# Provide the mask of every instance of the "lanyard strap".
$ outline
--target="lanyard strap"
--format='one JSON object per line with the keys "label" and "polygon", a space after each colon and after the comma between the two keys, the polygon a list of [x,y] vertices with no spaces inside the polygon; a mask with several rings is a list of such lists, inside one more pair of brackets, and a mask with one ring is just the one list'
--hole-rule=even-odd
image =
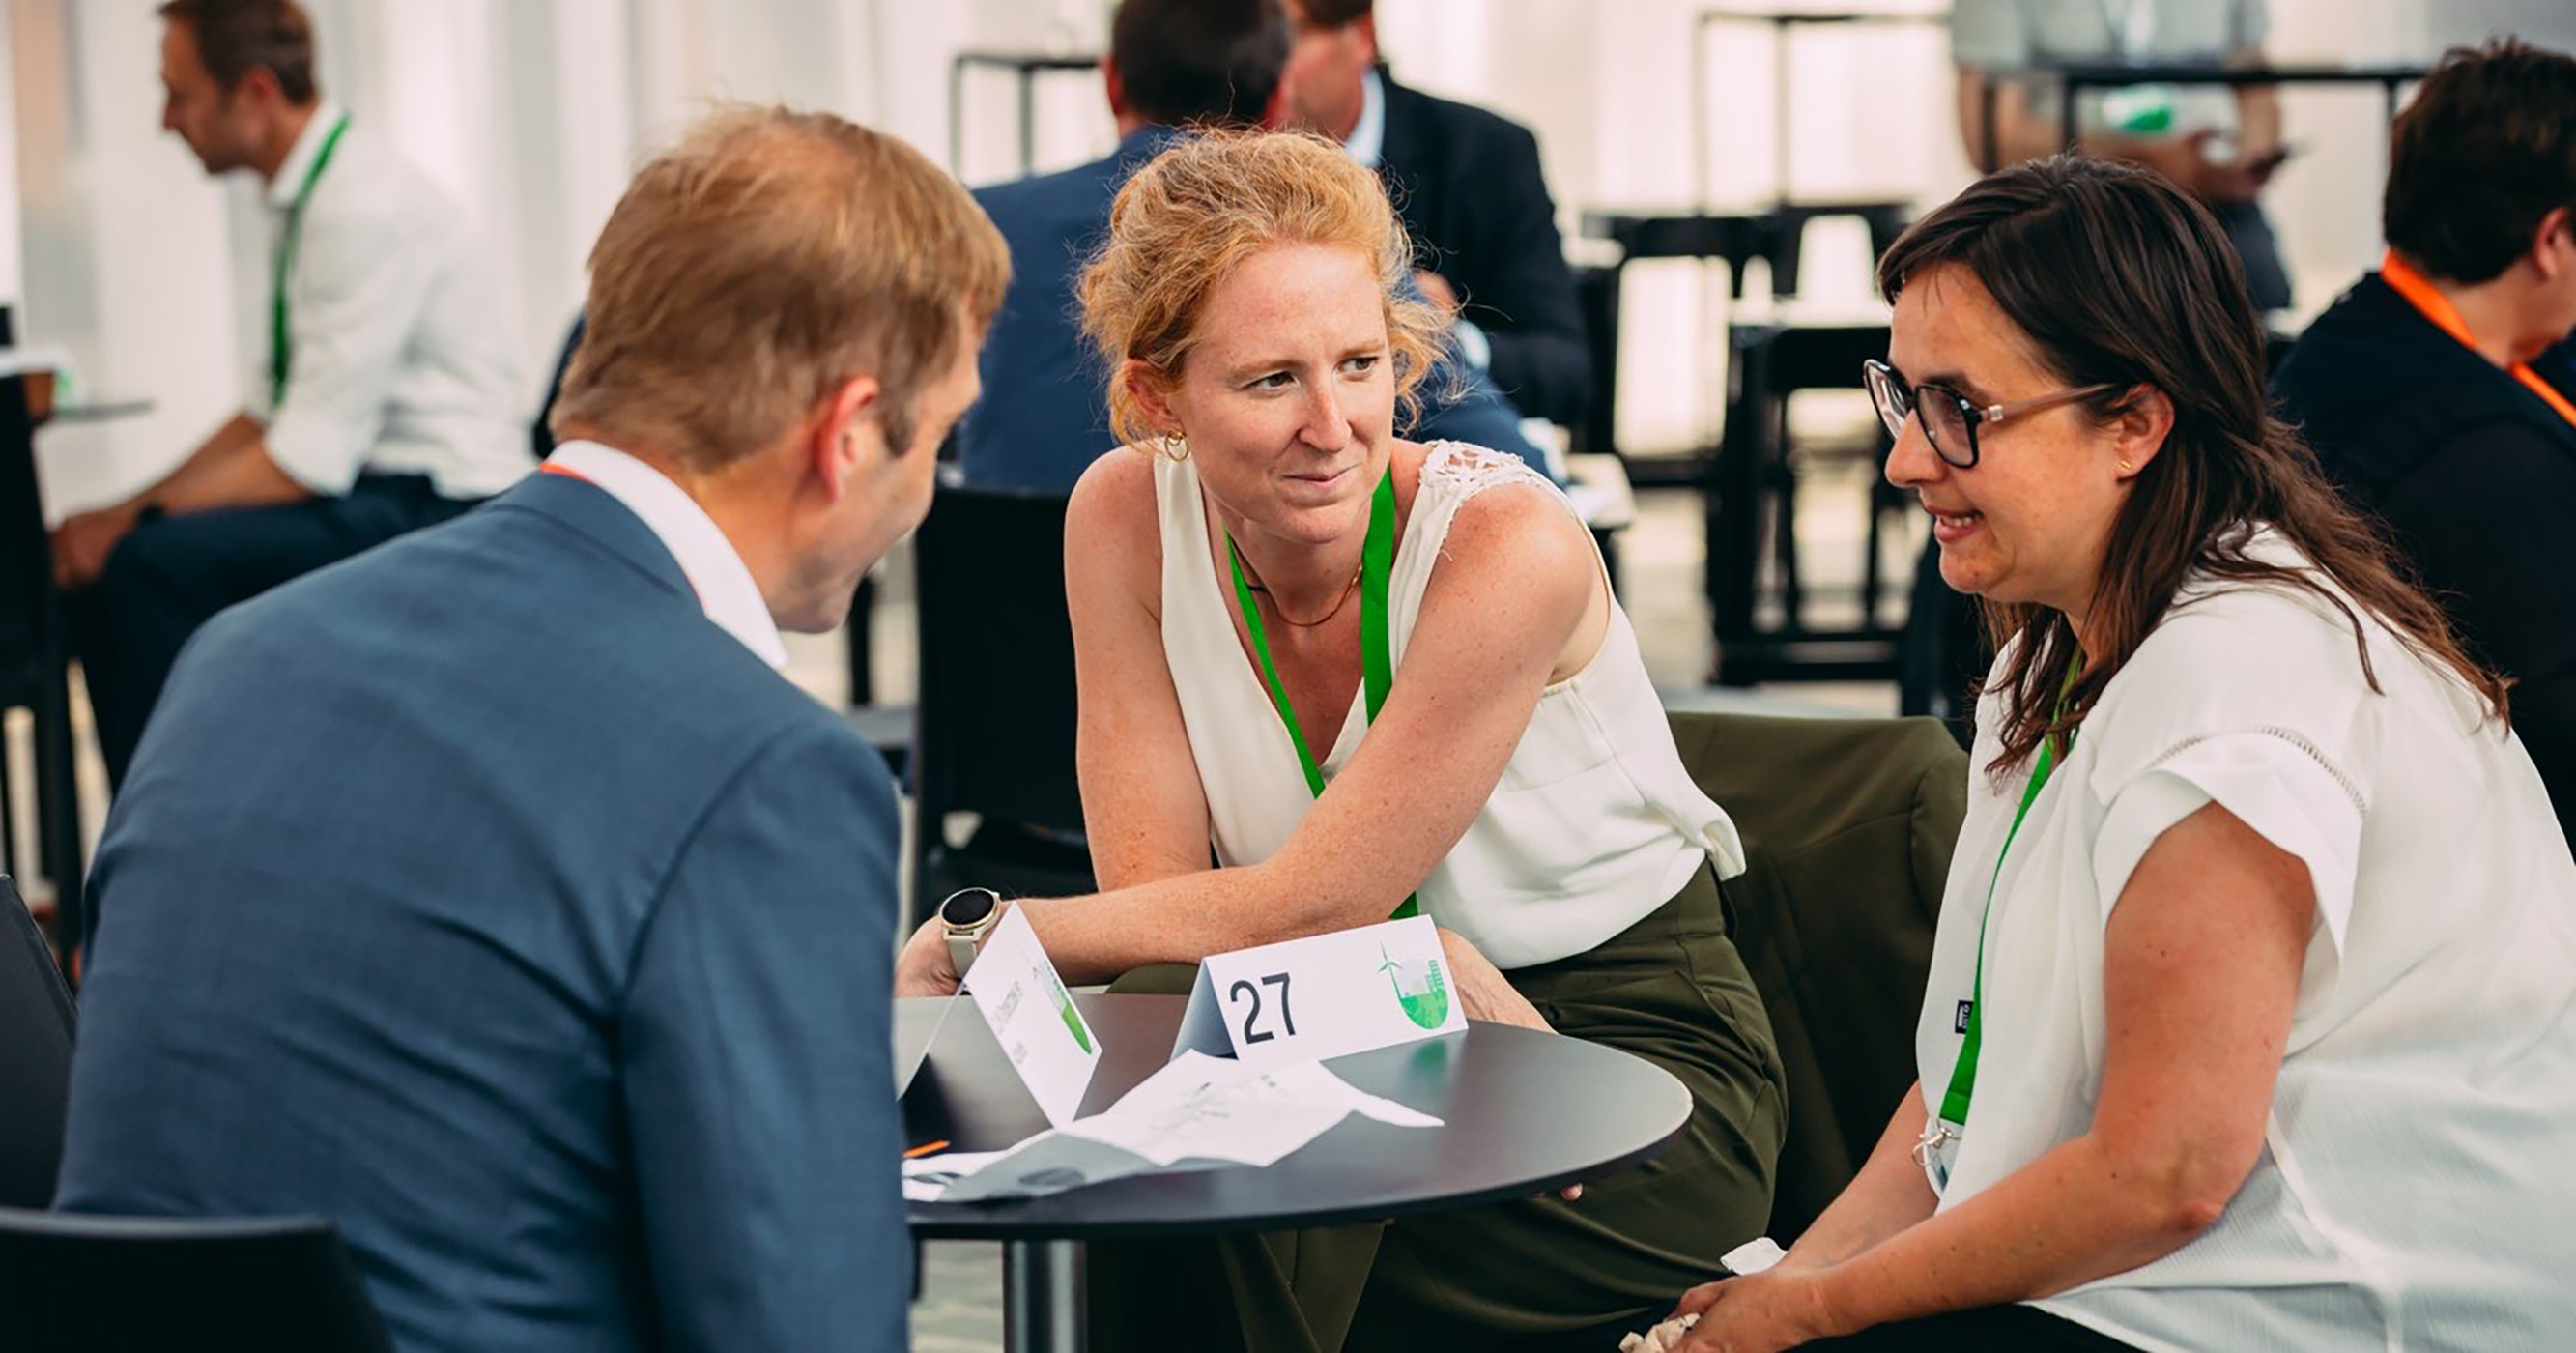
{"label": "lanyard strap", "polygon": [[[1964,1021],[1962,1046],[1942,1102],[1941,1120],[1962,1128],[1967,1124],[1981,1040],[1983,945],[2001,870],[2020,827],[2049,778],[2056,761],[2053,739],[2043,739],[2033,770],[1998,857],[1981,919],[1971,996]],[[2061,689],[2058,705],[2060,714],[2083,668],[2080,656],[2070,668]]]}
{"label": "lanyard strap", "polygon": [[[1387,612],[1394,539],[1395,504],[1390,467],[1374,490],[1364,547],[1360,584],[1363,684],[1367,717],[1373,724],[1392,682]],[[1320,799],[1326,783],[1277,674],[1261,619],[1230,534],[1225,536],[1234,589],[1269,692],[1290,737],[1311,793]],[[1418,899],[1410,894],[1391,916],[1397,920],[1419,914]]]}
{"label": "lanyard strap", "polygon": [[[2474,351],[2477,347],[2456,307],[2418,271],[2390,251],[2384,259],[2380,272],[2383,281],[2439,328]],[[2527,362],[2513,362],[2507,372],[2535,393],[2569,424],[2576,425],[2576,404],[2546,381]]]}
{"label": "lanyard strap", "polygon": [[291,356],[287,286],[297,253],[303,216],[313,192],[352,118],[344,112],[328,131],[291,204],[277,250],[271,311],[272,363],[272,406],[282,402],[287,385]]}

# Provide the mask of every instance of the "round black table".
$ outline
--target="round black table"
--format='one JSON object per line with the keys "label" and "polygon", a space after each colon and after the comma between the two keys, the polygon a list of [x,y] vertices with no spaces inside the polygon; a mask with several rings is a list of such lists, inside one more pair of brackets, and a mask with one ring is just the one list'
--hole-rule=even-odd
{"label": "round black table", "polygon": [[[1328,1060],[1326,1065],[1355,1087],[1440,1118],[1441,1128],[1399,1128],[1355,1115],[1266,1169],[1234,1166],[1127,1177],[1041,1198],[987,1203],[907,1205],[913,1234],[926,1239],[1004,1240],[1007,1346],[1014,1350],[1080,1350],[1084,1342],[1079,1243],[1090,1238],[1258,1230],[1380,1219],[1531,1196],[1649,1160],[1680,1136],[1693,1105],[1674,1077],[1637,1057],[1580,1040],[1480,1022],[1465,1032]],[[927,1052],[904,1098],[911,1141],[945,1140],[962,1152],[1004,1148],[1047,1126],[970,1004],[942,1023],[946,1000],[897,1001],[898,1064]],[[1185,1003],[1179,996],[1076,995],[1104,1050],[1081,1111],[1098,1112],[1166,1063]]]}

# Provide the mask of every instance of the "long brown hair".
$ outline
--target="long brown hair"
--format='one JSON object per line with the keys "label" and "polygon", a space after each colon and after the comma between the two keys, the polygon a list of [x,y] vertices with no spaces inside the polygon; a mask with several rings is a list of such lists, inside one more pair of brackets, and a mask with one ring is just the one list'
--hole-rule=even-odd
{"label": "long brown hair", "polygon": [[[2234,250],[2208,211],[2142,168],[2063,154],[1991,174],[1906,231],[1879,262],[1879,287],[1891,304],[1910,279],[1953,263],[1969,270],[2026,336],[2039,361],[2066,384],[2108,386],[2081,406],[2098,423],[2120,417],[2151,386],[2171,400],[2175,418],[2159,454],[2136,474],[2110,534],[2090,614],[2104,651],[2082,654],[2082,672],[2070,688],[2062,685],[2080,650],[2071,623],[2052,607],[1980,600],[1989,636],[1998,647],[2017,637],[2009,663],[1990,680],[2005,691],[1997,774],[2078,725],[2194,574],[2303,589],[2332,605],[2351,625],[2364,678],[2378,691],[2359,605],[2427,659],[2449,669],[2503,720],[2508,710],[2504,680],[2467,655],[2448,623],[2374,527],[2338,497],[2300,436],[2266,412],[2264,341]],[[2314,570],[2266,563],[2245,552],[2253,522],[2274,525],[2315,565]]]}

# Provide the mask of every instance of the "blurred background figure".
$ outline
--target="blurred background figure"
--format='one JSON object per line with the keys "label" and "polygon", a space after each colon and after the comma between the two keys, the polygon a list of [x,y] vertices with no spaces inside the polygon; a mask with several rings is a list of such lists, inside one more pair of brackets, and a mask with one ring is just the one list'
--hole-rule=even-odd
{"label": "blurred background figure", "polygon": [[[2046,80],[2002,79],[1994,92],[1992,126],[1985,122],[1985,82],[1991,78],[2076,64],[2259,66],[2271,21],[2266,0],[2092,0],[2091,4],[2042,0],[1957,0],[1950,18],[1962,138],[1976,167],[1987,171],[2057,151],[2063,95]],[[2077,143],[2090,153],[2144,164],[2200,199],[2218,216],[2245,267],[2248,285],[2258,309],[2275,311],[2292,303],[2291,286],[2271,224],[2256,197],[2291,151],[2283,141],[2279,90],[2270,86],[2211,87],[2150,83],[2086,93],[2075,110]]]}
{"label": "blurred background figure", "polygon": [[1579,422],[1592,395],[1592,378],[1576,297],[1534,136],[1522,125],[1473,105],[1433,96],[1397,83],[1379,55],[1372,0],[1285,0],[1298,32],[1288,77],[1293,124],[1343,143],[1357,162],[1381,172],[1416,247],[1419,284],[1427,297],[1458,315],[1458,341],[1470,365],[1489,375],[1499,392],[1525,415],[1567,425]]}
{"label": "blurred background figure", "polygon": [[[1127,0],[1118,9],[1102,71],[1120,145],[1109,156],[1075,168],[980,188],[975,195],[1010,244],[1014,269],[1011,287],[980,362],[985,388],[997,393],[971,412],[957,435],[960,477],[968,487],[1068,495],[1085,467],[1118,444],[1107,423],[1107,374],[1075,330],[1074,278],[1105,232],[1112,199],[1133,173],[1189,126],[1257,127],[1278,125],[1287,100],[1290,27],[1278,0]],[[1456,440],[1507,452],[1544,469],[1541,455],[1519,429],[1520,412],[1474,369],[1460,369],[1464,327],[1430,378],[1414,434],[1426,440]]]}
{"label": "blurred background figure", "polygon": [[258,177],[274,233],[265,376],[237,412],[169,475],[119,502],[67,518],[53,533],[56,578],[70,590],[74,628],[110,782],[120,780],[179,650],[203,622],[227,606],[401,533],[448,518],[519,477],[529,467],[510,344],[496,340],[497,287],[482,245],[460,229],[457,207],[384,141],[316,87],[312,26],[295,0],[174,0],[162,6],[163,122],[214,176],[247,169]]}
{"label": "blurred background figure", "polygon": [[2569,390],[2566,335],[2576,326],[2576,58],[2505,41],[2450,53],[2397,122],[2383,217],[2390,252],[2301,335],[2272,383],[2286,416],[2301,425],[2329,473],[2355,505],[2382,518],[2474,653],[2513,679],[2511,719],[2551,792],[2562,828],[2576,836],[2576,395]]}

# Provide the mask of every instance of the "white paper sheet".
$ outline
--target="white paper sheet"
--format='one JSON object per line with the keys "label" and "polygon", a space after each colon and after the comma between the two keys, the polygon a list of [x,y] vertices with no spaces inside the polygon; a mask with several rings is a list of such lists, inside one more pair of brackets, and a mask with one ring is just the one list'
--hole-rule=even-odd
{"label": "white paper sheet", "polygon": [[[1312,1141],[1353,1112],[1396,1126],[1439,1126],[1441,1120],[1355,1088],[1316,1062],[1257,1070],[1235,1061],[1187,1051],[1131,1090],[1106,1112],[1031,1137],[1005,1153],[953,1154],[906,1163],[908,1199],[951,1201],[1039,1196],[1156,1169],[1207,1168],[1221,1164],[1270,1165]],[[935,1194],[927,1191],[934,1176],[946,1185]]]}

